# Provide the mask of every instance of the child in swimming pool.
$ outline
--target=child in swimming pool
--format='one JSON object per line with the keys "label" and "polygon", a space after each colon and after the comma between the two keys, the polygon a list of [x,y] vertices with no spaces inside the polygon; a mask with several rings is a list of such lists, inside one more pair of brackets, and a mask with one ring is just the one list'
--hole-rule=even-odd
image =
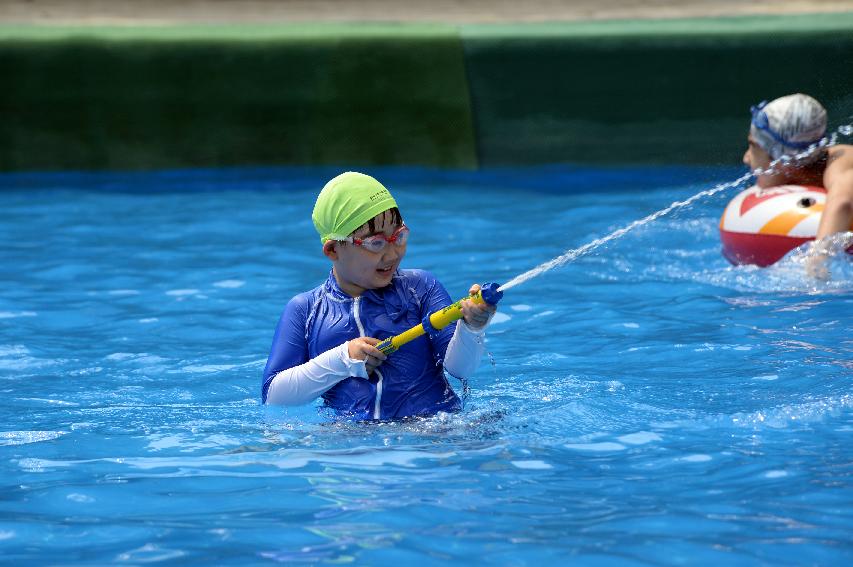
{"label": "child in swimming pool", "polygon": [[[759,169],[767,171],[771,162],[784,157],[792,158],[790,162],[777,164],[773,173],[765,173],[757,177],[757,185],[764,188],[782,185],[799,185],[823,187],[828,191],[815,241],[805,263],[808,274],[822,279],[830,277],[825,263],[829,242],[827,237],[850,230],[853,220],[853,146],[838,144],[827,148],[819,145],[827,130],[827,112],[821,103],[807,94],[797,93],[777,98],[769,103],[763,102],[751,108],[752,117],[747,140],[748,146],[742,162],[753,170]],[[816,146],[811,152],[805,151],[812,146]],[[801,153],[803,157],[793,159]]]}
{"label": "child in swimming pool", "polygon": [[[357,419],[384,419],[426,415],[460,410],[462,404],[445,377],[444,371],[463,380],[475,372],[484,351],[483,338],[486,326],[496,310],[495,306],[462,301],[463,320],[411,342],[387,358],[376,346],[382,340],[419,324],[425,316],[453,303],[443,286],[427,271],[398,269],[406,251],[409,232],[390,192],[373,177],[349,171],[329,181],[318,196],[312,217],[323,244],[323,253],[333,263],[330,275],[322,285],[291,299],[279,320],[263,378],[262,399],[266,404],[301,405],[320,397],[339,415]],[[469,292],[476,293],[480,287],[474,284]]]}

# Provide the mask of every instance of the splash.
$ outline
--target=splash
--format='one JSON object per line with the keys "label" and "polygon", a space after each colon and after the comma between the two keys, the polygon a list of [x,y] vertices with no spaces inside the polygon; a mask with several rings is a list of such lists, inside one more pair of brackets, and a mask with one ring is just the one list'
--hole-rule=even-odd
{"label": "splash", "polygon": [[[811,295],[843,293],[853,289],[853,265],[846,250],[853,245],[853,231],[829,236],[821,241],[821,246],[826,252],[821,263],[810,268],[813,255],[811,242],[807,242],[788,253],[783,259],[769,267],[761,268],[752,265],[732,266],[722,269],[706,270],[692,276],[698,281],[749,293],[801,293]],[[803,273],[810,273],[812,277],[804,278]]]}
{"label": "splash", "polygon": [[815,152],[837,144],[840,136],[848,136],[853,135],[853,125],[848,124],[841,126],[829,136],[823,138],[802,152],[793,156],[783,156],[769,164],[766,169],[757,169],[729,182],[721,183],[710,189],[704,190],[684,200],[674,202],[665,208],[633,222],[605,236],[594,240],[577,248],[567,250],[563,254],[517,276],[500,287],[498,291],[506,291],[553,269],[571,262],[614,240],[618,239],[637,228],[651,223],[675,210],[687,207],[699,200],[742,185],[754,178],[761,175],[768,175],[777,172],[778,167],[803,160]]}

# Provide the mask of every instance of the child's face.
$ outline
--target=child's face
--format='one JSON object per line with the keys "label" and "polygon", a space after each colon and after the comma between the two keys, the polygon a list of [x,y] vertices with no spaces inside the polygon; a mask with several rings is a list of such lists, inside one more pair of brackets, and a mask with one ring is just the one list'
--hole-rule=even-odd
{"label": "child's face", "polygon": [[[351,294],[365,290],[382,288],[391,283],[392,278],[405,254],[406,244],[388,243],[381,252],[372,252],[363,247],[350,243],[335,243],[336,257],[334,267],[336,277],[341,288]],[[353,237],[360,238],[380,234],[390,238],[401,225],[394,223],[390,210],[373,217],[375,230],[371,232],[368,226],[364,225],[353,233]]]}
{"label": "child's face", "polygon": [[[743,163],[749,167],[752,172],[758,169],[767,169],[772,161],[771,156],[762,148],[758,144],[750,134],[748,140],[748,147],[743,157]],[[757,186],[765,188],[781,184],[783,181],[778,174],[760,175],[756,180]]]}

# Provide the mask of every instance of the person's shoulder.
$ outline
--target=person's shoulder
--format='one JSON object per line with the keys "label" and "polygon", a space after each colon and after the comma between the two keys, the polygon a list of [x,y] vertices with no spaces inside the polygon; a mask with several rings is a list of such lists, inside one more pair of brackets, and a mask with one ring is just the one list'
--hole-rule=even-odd
{"label": "person's shoulder", "polygon": [[405,270],[398,270],[398,278],[395,278],[395,284],[411,291],[421,298],[446,296],[447,292],[443,284],[430,271],[419,269],[409,269]]}
{"label": "person's shoulder", "polygon": [[301,310],[306,310],[318,300],[323,290],[323,286],[322,284],[312,289],[301,293],[300,293],[292,297],[287,304],[285,309],[286,311]]}
{"label": "person's shoulder", "polygon": [[827,167],[831,167],[839,165],[846,166],[853,166],[853,145],[839,144],[828,149],[828,160]]}
{"label": "person's shoulder", "polygon": [[[849,179],[853,172],[853,145],[836,145],[828,149],[828,155],[823,173],[823,186],[828,188],[837,185],[838,181]],[[844,181],[845,185],[849,182]]]}
{"label": "person's shoulder", "polygon": [[404,269],[398,270],[398,276],[405,281],[412,283],[421,283],[430,285],[436,283],[440,283],[434,274],[426,270],[420,269]]}

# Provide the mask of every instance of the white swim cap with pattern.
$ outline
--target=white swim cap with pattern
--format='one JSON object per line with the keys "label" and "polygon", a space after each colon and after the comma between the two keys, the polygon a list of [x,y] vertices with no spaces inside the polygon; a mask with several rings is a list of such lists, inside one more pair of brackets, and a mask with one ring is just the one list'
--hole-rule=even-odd
{"label": "white swim cap with pattern", "polygon": [[[751,108],[752,116],[750,134],[758,145],[766,151],[775,160],[784,155],[794,156],[806,150],[809,146],[818,142],[824,137],[827,127],[827,114],[825,109],[816,99],[804,94],[798,93],[775,99],[769,103],[763,102]],[[802,161],[807,163],[817,158],[821,152],[813,152]]]}

